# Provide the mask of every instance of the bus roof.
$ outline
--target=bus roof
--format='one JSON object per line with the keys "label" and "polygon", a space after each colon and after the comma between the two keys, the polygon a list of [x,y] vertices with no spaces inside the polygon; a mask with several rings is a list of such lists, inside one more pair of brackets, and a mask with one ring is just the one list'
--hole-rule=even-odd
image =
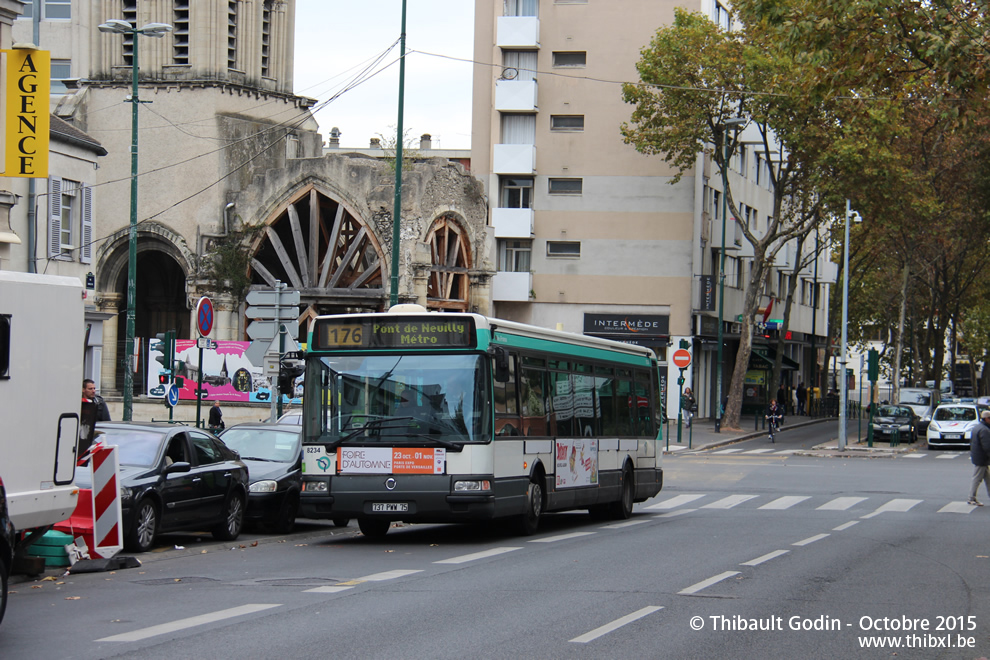
{"label": "bus roof", "polygon": [[582,348],[603,350],[646,359],[655,359],[655,353],[648,347],[580,334],[567,332],[465,312],[431,312],[419,305],[405,304],[394,306],[389,312],[379,312],[320,316],[314,319],[314,325],[324,319],[367,318],[387,318],[394,319],[397,315],[435,316],[439,319],[471,318],[477,330],[486,330],[494,343],[502,344],[495,332],[516,337],[560,343]]}

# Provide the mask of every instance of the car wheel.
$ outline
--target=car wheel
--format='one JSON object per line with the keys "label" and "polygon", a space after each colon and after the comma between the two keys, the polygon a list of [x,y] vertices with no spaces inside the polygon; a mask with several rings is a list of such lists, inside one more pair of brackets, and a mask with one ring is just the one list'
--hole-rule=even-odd
{"label": "car wheel", "polygon": [[227,502],[223,521],[215,527],[212,533],[217,540],[226,541],[231,541],[236,539],[239,535],[243,526],[244,514],[244,506],[243,495],[236,493],[231,495]]}
{"label": "car wheel", "polygon": [[334,518],[332,521],[336,527],[347,527],[351,519],[345,518]]}
{"label": "car wheel", "polygon": [[4,559],[0,556],[0,623],[3,619],[8,599],[8,568]]}
{"label": "car wheel", "polygon": [[368,537],[377,539],[382,538],[386,535],[391,525],[391,521],[379,518],[358,518],[358,524],[362,534]]}
{"label": "car wheel", "polygon": [[276,533],[285,534],[290,533],[294,527],[299,508],[299,495],[293,492],[287,493],[284,500],[277,519],[272,527]]}
{"label": "car wheel", "polygon": [[125,539],[125,545],[129,551],[138,552],[146,552],[152,549],[158,529],[158,512],[154,502],[149,499],[144,499],[137,505],[135,520]]}

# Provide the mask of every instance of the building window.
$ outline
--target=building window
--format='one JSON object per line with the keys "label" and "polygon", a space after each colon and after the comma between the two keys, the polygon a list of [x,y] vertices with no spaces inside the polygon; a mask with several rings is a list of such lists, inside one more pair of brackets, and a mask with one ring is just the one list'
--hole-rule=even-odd
{"label": "building window", "polygon": [[498,270],[510,272],[529,272],[531,263],[532,241],[519,239],[499,239],[499,263]]}
{"label": "building window", "polygon": [[583,191],[583,179],[577,178],[550,178],[548,191],[550,194],[571,195],[581,195]]}
{"label": "building window", "polygon": [[551,115],[550,123],[552,131],[569,132],[582,132],[584,129],[584,115]]}
{"label": "building window", "polygon": [[503,78],[521,81],[531,81],[536,80],[537,65],[538,59],[538,52],[534,50],[508,50],[503,52]]}
{"label": "building window", "polygon": [[189,0],[174,0],[173,11],[173,64],[187,65],[191,62],[189,56],[190,46],[189,38],[190,36],[190,4]]}
{"label": "building window", "polygon": [[[92,188],[76,181],[64,180],[57,177],[50,177],[48,181],[48,223],[49,229],[48,258],[53,259],[73,260],[73,250],[77,248],[78,260],[83,263],[92,263]],[[79,244],[73,246],[74,241]]]}
{"label": "building window", "polygon": [[721,218],[722,210],[721,197],[721,193],[717,190],[713,190],[713,208],[712,213],[715,221],[719,221]]}
{"label": "building window", "polygon": [[53,59],[51,62],[51,88],[50,93],[56,95],[61,94],[65,94],[67,90],[64,80],[71,78],[71,60],[57,60]]}
{"label": "building window", "polygon": [[501,119],[501,144],[535,144],[536,122],[536,114],[502,114]]}
{"label": "building window", "polygon": [[[133,52],[135,35],[125,32],[122,36],[122,51],[124,63],[129,67],[133,65]],[[137,0],[123,0],[122,5],[122,19],[133,26],[137,26]]]}
{"label": "building window", "polygon": [[[43,6],[42,14],[44,19],[71,19],[71,0],[43,0],[42,4]],[[33,18],[33,4],[32,0],[25,0],[26,4],[23,7],[23,11],[19,18]]]}
{"label": "building window", "polygon": [[228,7],[227,60],[228,69],[238,69],[237,35],[238,29],[238,4],[237,0],[228,0]]}
{"label": "building window", "polygon": [[504,0],[503,16],[537,16],[538,12],[539,0]]}
{"label": "building window", "polygon": [[552,65],[555,67],[586,67],[586,51],[575,51],[573,52],[552,52]]}
{"label": "building window", "polygon": [[500,208],[532,208],[533,188],[534,183],[533,178],[521,177],[507,177],[502,179],[502,185],[500,203]]}
{"label": "building window", "polygon": [[262,32],[261,55],[261,73],[262,77],[270,77],[270,65],[271,21],[272,9],[270,0],[265,2],[262,14]]}
{"label": "building window", "polygon": [[581,254],[581,244],[577,241],[548,241],[546,245],[547,253],[547,257],[555,257],[578,258]]}
{"label": "building window", "polygon": [[63,179],[61,187],[61,204],[60,241],[62,254],[71,257],[74,219],[78,216],[78,193],[79,183]]}
{"label": "building window", "polygon": [[713,14],[713,20],[718,26],[727,31],[731,30],[731,17],[726,7],[719,2],[715,2]]}

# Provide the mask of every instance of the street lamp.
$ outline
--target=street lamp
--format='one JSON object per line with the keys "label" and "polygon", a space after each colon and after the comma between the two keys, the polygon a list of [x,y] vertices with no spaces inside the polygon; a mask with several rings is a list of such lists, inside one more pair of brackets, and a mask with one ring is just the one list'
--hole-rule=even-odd
{"label": "street lamp", "polygon": [[138,35],[160,38],[173,29],[171,25],[159,23],[150,23],[138,29],[125,20],[112,19],[98,26],[100,33],[132,34],[132,92],[130,100],[132,104],[131,177],[130,222],[128,245],[128,268],[125,349],[126,360],[124,376],[123,413],[122,417],[124,421],[131,421],[133,406],[133,363],[136,305],[136,262],[138,171],[138,53],[139,49]]}
{"label": "street lamp", "polygon": [[728,184],[726,171],[729,155],[729,146],[727,138],[727,131],[731,129],[737,129],[748,121],[744,118],[737,117],[728,119],[721,124],[722,130],[721,136],[723,152],[723,161],[721,169],[723,184],[723,202],[719,272],[717,348],[716,401],[716,411],[714,431],[720,434],[722,413],[722,383],[724,367],[723,362],[723,325],[726,236]]}
{"label": "street lamp", "polygon": [[847,359],[848,292],[849,274],[849,225],[851,217],[855,217],[857,222],[862,221],[859,213],[851,210],[851,203],[847,198],[844,229],[843,282],[842,317],[841,334],[841,347],[839,383],[840,400],[838,449],[841,451],[845,449],[847,436],[847,421],[846,417],[847,397],[846,365]]}

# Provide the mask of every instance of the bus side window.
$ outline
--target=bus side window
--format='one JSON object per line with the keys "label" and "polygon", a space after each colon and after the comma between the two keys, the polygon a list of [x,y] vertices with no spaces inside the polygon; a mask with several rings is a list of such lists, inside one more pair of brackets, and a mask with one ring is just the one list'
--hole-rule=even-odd
{"label": "bus side window", "polygon": [[652,420],[649,378],[649,374],[646,372],[637,371],[635,375],[635,404],[633,413],[636,421],[636,435],[643,437],[648,437],[652,436]]}
{"label": "bus side window", "polygon": [[590,364],[576,363],[574,369],[576,373],[572,374],[572,380],[574,395],[575,425],[575,432],[580,435],[589,437],[600,435],[601,431],[601,418],[600,409],[595,399],[593,370]]}
{"label": "bus side window", "polygon": [[620,379],[615,380],[615,399],[617,406],[617,411],[615,429],[615,434],[619,436],[630,436],[634,434],[632,411],[633,383],[630,380]]}
{"label": "bus side window", "polygon": [[523,368],[520,372],[519,384],[522,428],[522,434],[528,436],[548,436],[545,371],[535,369]]}
{"label": "bus side window", "polygon": [[556,424],[555,435],[566,437],[574,435],[574,396],[570,374],[566,372],[550,371],[553,410]]}
{"label": "bus side window", "polygon": [[606,370],[600,369],[595,378],[595,391],[596,401],[601,412],[602,422],[602,434],[606,436],[619,435],[618,426],[616,421],[614,387],[615,381],[610,369]]}
{"label": "bus side window", "polygon": [[519,408],[517,400],[517,355],[510,353],[508,363],[508,379],[504,382],[494,382],[493,399],[495,418],[495,435],[520,435],[522,426],[519,417]]}

